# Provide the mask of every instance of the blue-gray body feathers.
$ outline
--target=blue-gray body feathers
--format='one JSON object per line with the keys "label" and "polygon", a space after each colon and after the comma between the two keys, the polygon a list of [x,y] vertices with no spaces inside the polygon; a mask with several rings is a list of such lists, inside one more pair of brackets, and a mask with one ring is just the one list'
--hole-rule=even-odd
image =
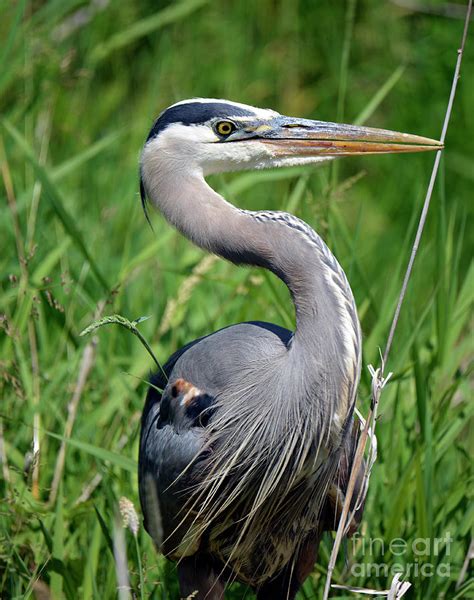
{"label": "blue-gray body feathers", "polygon": [[[307,395],[307,408],[295,411],[287,370],[300,371],[298,364],[292,364],[291,348],[293,335],[290,331],[267,323],[243,323],[226,328],[195,342],[173,356],[166,367],[169,383],[159,377],[156,383],[165,389],[163,395],[151,388],[143,417],[140,450],[140,496],[148,530],[165,555],[176,560],[201,553],[212,556],[219,574],[238,579],[257,589],[273,579],[298,557],[309,540],[317,547],[321,531],[335,526],[337,511],[332,510],[328,499],[331,485],[335,482],[343,490],[347,480],[347,470],[338,474],[342,455],[348,461],[354,449],[354,438],[350,436],[353,416],[348,415],[343,431],[336,439],[332,438],[319,411],[315,388],[307,389],[303,378],[293,390],[294,394]],[[183,397],[173,398],[171,391],[174,381],[191,382],[198,390],[198,399],[203,405],[187,415],[178,409]],[[154,527],[153,519],[159,511],[161,527]],[[229,466],[228,459],[237,456],[235,463]],[[226,477],[222,477],[222,469],[227,469]]]}
{"label": "blue-gray body feathers", "polygon": [[[220,119],[229,105],[190,103],[169,108],[156,122],[145,147],[142,163],[142,200],[148,193],[171,224],[197,245],[232,262],[266,268],[285,282],[292,296],[296,313],[295,333],[271,324],[258,322],[233,325],[194,342],[174,354],[165,367],[167,380],[158,374],[153,381],[163,392],[150,388],[142,420],[139,463],[140,496],[147,529],[157,545],[169,557],[177,561],[182,596],[198,591],[197,599],[222,599],[225,581],[237,579],[253,587],[261,600],[293,597],[312,568],[322,532],[337,526],[358,435],[352,421],[361,361],[361,337],[355,302],[344,272],[322,239],[306,223],[287,213],[242,211],[227,203],[194,171],[188,173],[189,180],[176,174],[174,159],[159,170],[160,146],[154,141],[188,111],[187,129],[216,109]],[[236,107],[234,119],[243,118],[246,111]]]}

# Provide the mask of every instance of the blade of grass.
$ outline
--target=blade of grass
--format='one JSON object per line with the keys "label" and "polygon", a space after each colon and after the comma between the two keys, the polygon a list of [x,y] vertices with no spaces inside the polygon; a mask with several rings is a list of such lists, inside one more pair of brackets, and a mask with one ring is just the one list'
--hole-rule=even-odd
{"label": "blade of grass", "polygon": [[289,167],[281,170],[260,171],[245,173],[236,177],[224,186],[224,192],[227,197],[237,196],[247,190],[252,188],[257,185],[263,183],[279,181],[301,176],[307,173],[307,169],[303,167]]}
{"label": "blade of grass", "polygon": [[134,474],[136,473],[137,465],[135,461],[127,457],[83,441],[72,438],[67,438],[49,431],[44,431],[45,434],[60,441],[64,441],[71,446],[76,448],[104,462],[109,462],[118,467]]}
{"label": "blade of grass", "polygon": [[106,41],[96,45],[91,54],[91,63],[95,65],[104,60],[112,53],[166,26],[182,20],[206,4],[209,0],[184,0],[180,2],[176,2],[152,15],[134,23],[131,27],[112,36]]}
{"label": "blade of grass", "polygon": [[[61,485],[59,491],[57,498],[55,516],[55,521],[53,539],[53,558],[63,563],[64,553],[64,544],[65,530],[63,506],[63,491]],[[63,575],[55,571],[53,571],[50,576],[50,585],[52,596],[55,598],[61,598],[63,595]]]}
{"label": "blade of grass", "polygon": [[[339,73],[339,83],[337,101],[336,116],[337,122],[343,122],[349,73],[349,64],[351,45],[352,42],[357,0],[347,0],[346,7],[345,17],[344,34]],[[335,189],[337,182],[339,170],[339,165],[338,161],[333,161],[331,167],[331,189]]]}
{"label": "blade of grass", "polygon": [[22,0],[17,3],[17,9],[13,20],[9,27],[7,40],[3,45],[3,50],[0,59],[0,91],[5,80],[13,71],[13,66],[9,61],[13,47],[15,38],[17,37],[18,33],[22,26],[22,20],[25,10],[27,4],[26,0]]}
{"label": "blade of grass", "polygon": [[82,235],[75,223],[73,217],[71,217],[64,206],[64,202],[58,190],[52,181],[47,171],[37,160],[31,148],[26,140],[14,126],[5,119],[1,119],[1,123],[4,129],[14,140],[28,161],[32,166],[36,175],[43,185],[44,191],[56,215],[63,225],[67,233],[71,238],[81,253],[90,265],[91,269],[102,286],[107,293],[111,289],[100,269],[89,251]]}
{"label": "blade of grass", "polygon": [[52,181],[57,182],[72,172],[77,170],[89,161],[93,159],[112,146],[122,138],[131,132],[127,127],[120,130],[109,134],[102,137],[91,144],[82,152],[66,160],[55,167],[51,168],[50,175]]}
{"label": "blade of grass", "polygon": [[84,600],[88,600],[94,597],[94,583],[96,579],[100,553],[101,541],[101,526],[99,520],[95,525],[92,532],[87,555],[87,559],[84,567],[84,571],[82,579],[82,594]]}
{"label": "blade of grass", "polygon": [[405,71],[406,67],[400,64],[395,70],[377,91],[364,108],[356,117],[353,122],[356,125],[363,125],[374,113],[383,101],[392,90],[401,78]]}
{"label": "blade of grass", "polygon": [[113,557],[114,552],[114,548],[112,538],[109,532],[107,525],[98,508],[94,504],[94,510],[103,535],[106,543],[106,545],[110,552]]}

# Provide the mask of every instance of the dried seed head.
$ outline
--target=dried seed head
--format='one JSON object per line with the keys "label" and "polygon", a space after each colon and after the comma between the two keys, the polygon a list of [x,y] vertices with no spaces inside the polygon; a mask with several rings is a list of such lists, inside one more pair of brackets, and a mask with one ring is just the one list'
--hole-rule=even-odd
{"label": "dried seed head", "polygon": [[125,497],[121,497],[119,501],[119,507],[123,525],[124,528],[129,528],[133,535],[136,537],[138,533],[139,525],[139,519],[133,504],[132,501]]}

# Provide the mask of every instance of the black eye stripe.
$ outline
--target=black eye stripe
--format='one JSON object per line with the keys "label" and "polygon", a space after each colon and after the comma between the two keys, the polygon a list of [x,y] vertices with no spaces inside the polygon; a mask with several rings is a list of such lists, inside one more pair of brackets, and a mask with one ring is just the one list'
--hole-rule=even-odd
{"label": "black eye stripe", "polygon": [[222,118],[223,120],[227,117],[251,117],[256,115],[249,110],[224,102],[211,102],[207,103],[195,102],[191,102],[170,107],[163,112],[155,122],[147,138],[146,142],[155,137],[169,125],[176,123],[181,123],[184,125],[193,125],[207,122],[213,118]]}

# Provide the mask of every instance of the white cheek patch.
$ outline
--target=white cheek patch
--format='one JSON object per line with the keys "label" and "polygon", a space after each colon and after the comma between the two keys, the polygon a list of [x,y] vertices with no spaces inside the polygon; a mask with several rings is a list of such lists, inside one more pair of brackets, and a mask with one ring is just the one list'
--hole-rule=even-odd
{"label": "white cheek patch", "polygon": [[179,145],[180,150],[189,146],[193,147],[195,153],[197,150],[197,144],[203,143],[218,142],[220,139],[214,131],[207,125],[187,125],[180,123],[174,123],[167,126],[155,139],[150,141],[160,144],[164,149]]}
{"label": "white cheek patch", "polygon": [[181,173],[202,172],[202,165],[205,160],[210,148],[216,145],[219,139],[209,126],[197,125],[188,126],[176,123],[170,125],[156,137],[151,139],[144,147],[141,157],[141,168],[145,181],[149,178],[155,176],[159,178],[161,174],[172,172],[177,174]]}
{"label": "white cheek patch", "polygon": [[267,164],[271,164],[272,154],[268,146],[255,140],[247,141],[223,141],[217,136],[209,125],[185,125],[176,123],[170,125],[155,138],[151,139],[146,145],[143,151],[141,160],[142,170],[145,180],[153,173],[167,172],[171,171],[178,173],[200,172],[205,176],[216,173],[239,170],[264,168]]}

